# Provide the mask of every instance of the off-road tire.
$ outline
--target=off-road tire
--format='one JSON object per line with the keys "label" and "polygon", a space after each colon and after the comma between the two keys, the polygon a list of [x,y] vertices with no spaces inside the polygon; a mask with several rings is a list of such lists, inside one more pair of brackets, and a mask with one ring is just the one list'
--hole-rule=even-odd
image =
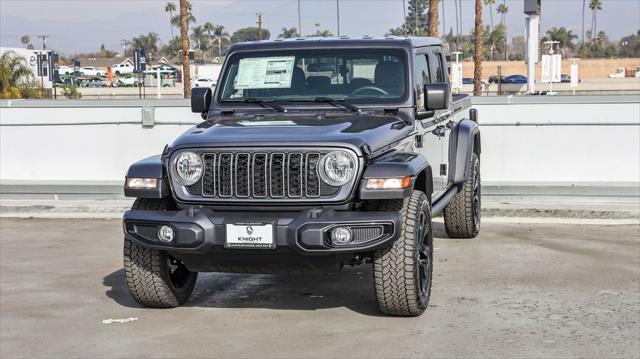
{"label": "off-road tire", "polygon": [[[125,238],[124,243],[124,269],[126,284],[133,298],[140,304],[147,307],[167,308],[176,307],[182,304],[188,299],[194,288],[198,273],[189,271],[178,261],[163,251],[147,248]],[[154,210],[173,209],[174,203],[169,199],[145,199],[139,198],[134,203],[131,209],[140,210]],[[171,272],[172,268],[182,271],[178,275],[179,281],[172,279],[176,272]]]}
{"label": "off-road tire", "polygon": [[[382,203],[379,210],[383,211],[400,212],[402,220],[400,236],[393,244],[375,252],[373,264],[373,272],[376,298],[380,310],[385,314],[400,316],[420,316],[428,306],[431,288],[433,261],[433,239],[431,227],[431,209],[427,196],[423,192],[414,190],[409,197],[403,199],[389,200]],[[420,266],[422,260],[428,260],[424,267]],[[424,254],[422,253],[425,243],[427,247]],[[422,238],[419,233],[422,227],[423,231]],[[423,254],[429,257],[423,259]],[[423,220],[424,226],[419,225]],[[424,272],[420,271],[425,268]]]}
{"label": "off-road tire", "polygon": [[447,234],[451,238],[474,238],[479,234],[480,225],[481,197],[480,164],[478,155],[473,152],[470,164],[471,168],[469,177],[462,186],[461,189],[447,205],[444,209],[444,221]]}

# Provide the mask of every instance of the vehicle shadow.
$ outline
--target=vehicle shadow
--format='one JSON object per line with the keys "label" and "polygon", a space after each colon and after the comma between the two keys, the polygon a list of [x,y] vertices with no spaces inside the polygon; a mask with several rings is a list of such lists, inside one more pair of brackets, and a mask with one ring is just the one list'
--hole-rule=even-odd
{"label": "vehicle shadow", "polygon": [[[184,306],[211,308],[261,308],[279,310],[316,310],[340,307],[344,307],[361,314],[373,316],[382,316],[378,310],[374,292],[372,266],[365,265],[354,267],[346,266],[341,273],[327,274],[299,274],[291,275],[212,273],[200,273],[193,294]],[[120,269],[104,277],[103,284],[107,289],[105,294],[119,304],[126,307],[141,308],[130,295],[124,281],[124,271]],[[440,223],[434,223],[433,229],[436,239],[446,237],[444,226]]]}
{"label": "vehicle shadow", "polygon": [[[375,299],[371,266],[361,266],[357,267],[345,267],[342,272],[333,274],[301,274],[289,275],[217,273],[200,273],[196,286],[191,297],[183,306],[214,308],[260,308],[280,310],[315,310],[339,307],[345,307],[362,314],[376,316],[380,316]],[[137,308],[142,307],[132,299],[124,282],[124,271],[120,269],[104,277],[103,284],[108,288],[104,294],[122,306]]]}

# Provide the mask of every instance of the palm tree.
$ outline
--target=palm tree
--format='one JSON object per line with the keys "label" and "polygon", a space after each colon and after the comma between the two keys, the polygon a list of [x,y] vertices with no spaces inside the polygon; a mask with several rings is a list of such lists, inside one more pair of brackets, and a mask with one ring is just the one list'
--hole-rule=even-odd
{"label": "palm tree", "polygon": [[591,0],[589,6],[589,7],[592,11],[592,34],[596,34],[597,32],[597,12],[598,10],[602,10],[602,4],[601,0]]}
{"label": "palm tree", "polygon": [[139,35],[138,37],[134,37],[131,41],[131,45],[135,48],[140,48],[145,50],[147,57],[151,60],[154,54],[158,53],[158,47],[159,37],[157,33],[151,32],[146,35]]}
{"label": "palm tree", "polygon": [[[193,16],[192,11],[192,7],[191,3],[187,0],[186,2],[187,4],[187,18],[188,24],[192,24],[196,22],[196,18]],[[181,27],[181,19],[180,14],[176,15],[171,19],[171,23],[172,25],[177,27]]]}
{"label": "palm tree", "polygon": [[222,25],[218,25],[214,27],[213,33],[216,40],[218,44],[218,56],[222,56],[222,41],[228,41],[229,39],[229,33],[224,30],[224,26]]}
{"label": "palm tree", "polygon": [[34,78],[33,73],[29,67],[25,59],[12,51],[8,51],[0,55],[0,98],[7,99],[35,97],[37,89],[33,82]]}
{"label": "palm tree", "polygon": [[[207,22],[202,26],[205,31],[206,31],[208,35],[208,39],[207,42],[209,42],[213,40],[212,34],[215,28],[215,24],[214,26],[211,22]],[[213,46],[209,46],[211,50],[211,55],[213,58]]]}
{"label": "palm tree", "polygon": [[483,38],[482,13],[482,5],[481,0],[475,0],[475,43],[474,66],[474,89],[473,94],[477,96],[481,95],[482,87],[481,81],[482,73]]}
{"label": "palm tree", "polygon": [[495,2],[495,0],[484,0],[484,4],[489,6],[490,12],[490,28],[492,32],[494,28],[493,17],[493,12],[492,7]]}
{"label": "palm tree", "polygon": [[30,37],[29,35],[25,35],[20,38],[20,42],[28,49],[33,49],[34,47],[31,43]]}
{"label": "palm tree", "polygon": [[434,37],[438,37],[438,22],[439,0],[429,0],[429,12],[428,17],[429,15],[428,31],[427,36]]}
{"label": "palm tree", "polygon": [[281,32],[278,36],[278,38],[290,38],[299,37],[299,35],[296,27],[287,28],[283,27],[281,30]]}
{"label": "palm tree", "polygon": [[503,3],[501,4],[497,7],[497,11],[501,16],[501,24],[504,25],[504,61],[508,60],[508,40],[506,22],[506,15],[509,9],[505,2],[507,0],[503,0]]}
{"label": "palm tree", "polygon": [[172,2],[167,2],[165,6],[165,12],[169,12],[170,18],[170,22],[171,36],[172,40],[174,37],[173,28],[174,26],[172,22],[173,16],[173,12],[176,11],[176,7],[174,3]]}
{"label": "palm tree", "polygon": [[179,20],[181,32],[182,50],[183,79],[183,94],[185,98],[189,98],[191,85],[190,78],[189,46],[188,26],[189,22],[190,8],[191,7],[188,0],[180,0],[180,9]]}
{"label": "palm tree", "polygon": [[206,31],[203,26],[195,26],[192,30],[191,40],[196,44],[196,48],[202,53],[204,60],[206,50],[208,49],[208,39]]}
{"label": "palm tree", "polygon": [[553,27],[546,32],[546,36],[549,40],[558,41],[564,56],[566,48],[575,49],[575,45],[573,42],[573,40],[578,38],[578,36],[574,34],[569,30],[563,27],[558,28]]}
{"label": "palm tree", "polygon": [[585,40],[585,23],[584,19],[585,19],[586,0],[583,0],[582,5],[582,44],[584,44]]}
{"label": "palm tree", "polygon": [[494,29],[493,16],[493,12],[492,7],[495,2],[495,0],[484,0],[484,4],[489,6],[490,12],[490,28],[489,37],[490,41],[489,45],[490,51],[490,60],[494,60],[493,56],[495,47],[495,43],[493,42],[494,36],[492,36]]}
{"label": "palm tree", "polygon": [[499,4],[496,11],[500,14],[501,18],[499,23],[504,24],[506,19],[506,15],[509,9],[504,2],[504,0],[503,0],[503,4]]}

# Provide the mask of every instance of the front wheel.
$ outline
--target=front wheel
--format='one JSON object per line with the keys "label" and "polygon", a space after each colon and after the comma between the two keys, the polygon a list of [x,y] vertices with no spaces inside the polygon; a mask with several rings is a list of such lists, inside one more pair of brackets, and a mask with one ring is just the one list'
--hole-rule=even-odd
{"label": "front wheel", "polygon": [[[183,263],[166,252],[143,247],[125,237],[124,242],[124,272],[127,286],[133,298],[140,304],[147,307],[167,308],[180,306],[188,299],[194,288],[197,278],[197,272],[189,271]],[[131,209],[144,210],[156,210],[171,209],[171,201],[164,199],[137,199]]]}
{"label": "front wheel", "polygon": [[431,221],[431,209],[426,193],[414,190],[409,197],[403,199],[385,201],[381,206],[380,210],[385,211],[399,212],[403,221],[399,238],[390,246],[376,251],[373,265],[375,292],[379,308],[385,314],[400,316],[419,316],[426,310],[429,301],[431,289],[433,265],[433,241]]}

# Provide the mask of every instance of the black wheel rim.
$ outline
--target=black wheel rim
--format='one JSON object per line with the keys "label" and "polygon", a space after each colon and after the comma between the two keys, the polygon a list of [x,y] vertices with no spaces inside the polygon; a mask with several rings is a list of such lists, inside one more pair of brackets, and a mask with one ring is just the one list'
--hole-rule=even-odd
{"label": "black wheel rim", "polygon": [[473,177],[472,186],[473,184],[473,206],[474,220],[476,228],[478,228],[480,224],[481,199],[480,175],[479,168],[476,168],[475,174]]}
{"label": "black wheel rim", "polygon": [[191,273],[182,262],[176,259],[169,255],[167,255],[167,269],[170,281],[172,285],[176,288],[180,288],[184,287],[187,283]]}
{"label": "black wheel rim", "polygon": [[433,252],[431,236],[431,227],[428,219],[428,215],[424,207],[420,213],[418,237],[419,244],[418,261],[418,275],[420,292],[420,296],[424,297],[429,295],[431,282],[433,263]]}

